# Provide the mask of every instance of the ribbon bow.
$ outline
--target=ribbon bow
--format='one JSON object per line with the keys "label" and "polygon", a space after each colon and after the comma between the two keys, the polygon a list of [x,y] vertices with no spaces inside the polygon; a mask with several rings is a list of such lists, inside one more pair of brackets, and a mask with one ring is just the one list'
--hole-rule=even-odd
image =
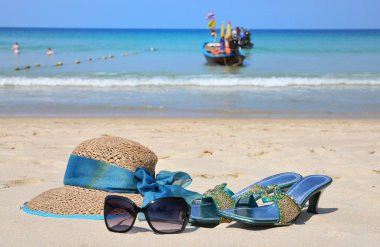
{"label": "ribbon bow", "polygon": [[144,196],[143,204],[142,205],[143,207],[150,202],[159,198],[168,197],[183,197],[190,205],[193,200],[201,198],[201,196],[199,193],[191,191],[185,189],[192,181],[191,176],[184,172],[177,172],[161,171],[155,178],[150,175],[146,169],[142,168],[138,168],[134,174],[134,178],[137,183],[137,188],[140,193]]}

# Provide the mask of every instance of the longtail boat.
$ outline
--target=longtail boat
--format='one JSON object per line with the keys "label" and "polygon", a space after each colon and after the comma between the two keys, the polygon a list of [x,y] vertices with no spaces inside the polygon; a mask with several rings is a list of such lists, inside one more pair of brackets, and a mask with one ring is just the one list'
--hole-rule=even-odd
{"label": "longtail boat", "polygon": [[201,50],[205,57],[208,62],[213,63],[230,66],[237,66],[242,65],[245,58],[246,57],[243,51],[239,50],[240,51],[236,54],[233,50],[230,54],[222,53],[218,52],[220,45],[218,42],[206,42],[201,45]]}

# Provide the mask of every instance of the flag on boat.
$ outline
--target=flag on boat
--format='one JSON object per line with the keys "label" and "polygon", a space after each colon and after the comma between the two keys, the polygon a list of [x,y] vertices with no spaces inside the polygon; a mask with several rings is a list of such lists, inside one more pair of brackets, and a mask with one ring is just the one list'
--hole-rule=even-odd
{"label": "flag on boat", "polygon": [[216,23],[215,19],[211,19],[208,25],[208,28],[214,29],[216,27]]}
{"label": "flag on boat", "polygon": [[215,13],[213,12],[208,13],[205,17],[205,19],[210,20],[215,18]]}
{"label": "flag on boat", "polygon": [[224,22],[223,24],[222,22],[221,28],[220,37],[224,36],[225,32]]}
{"label": "flag on boat", "polygon": [[228,21],[227,27],[226,36],[231,37],[231,21]]}

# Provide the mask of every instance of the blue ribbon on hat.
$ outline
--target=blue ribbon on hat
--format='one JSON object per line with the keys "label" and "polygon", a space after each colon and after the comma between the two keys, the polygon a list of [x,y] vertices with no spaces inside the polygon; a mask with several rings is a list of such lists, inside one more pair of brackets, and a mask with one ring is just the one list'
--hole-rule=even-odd
{"label": "blue ribbon on hat", "polygon": [[137,182],[137,186],[138,190],[144,197],[142,206],[146,205],[150,202],[159,198],[168,197],[183,197],[190,205],[193,200],[201,198],[201,196],[199,193],[191,191],[185,189],[192,181],[191,176],[184,172],[176,172],[162,171],[154,178],[148,173],[146,169],[142,168],[138,168],[135,172],[134,177]]}
{"label": "blue ribbon on hat", "polygon": [[71,155],[67,167],[64,179],[64,185],[76,186],[93,189],[97,189],[109,192],[120,193],[141,193],[144,197],[143,206],[156,199],[166,197],[183,197],[190,205],[193,200],[201,198],[199,193],[184,189],[192,182],[191,176],[184,172],[177,172],[161,171],[155,178],[144,168],[139,168],[134,172],[125,168],[113,165],[97,160],[85,157],[75,155]]}

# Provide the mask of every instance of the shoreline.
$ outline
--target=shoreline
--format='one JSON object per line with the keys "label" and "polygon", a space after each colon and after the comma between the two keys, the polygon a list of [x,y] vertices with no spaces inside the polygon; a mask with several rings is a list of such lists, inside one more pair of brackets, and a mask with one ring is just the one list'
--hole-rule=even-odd
{"label": "shoreline", "polygon": [[0,115],[0,119],[69,119],[83,120],[90,119],[116,119],[120,120],[124,119],[133,120],[143,119],[156,120],[190,120],[194,119],[199,120],[226,120],[259,121],[263,120],[274,121],[306,121],[310,120],[341,121],[380,121],[380,112],[378,113],[362,113],[362,117],[357,114],[348,113],[343,115],[339,113],[335,114],[314,114],[306,115],[303,113],[299,113],[299,115],[293,115],[281,113],[273,114],[275,113],[263,114],[258,113],[249,117],[245,115],[239,115],[239,113],[229,113],[224,115],[191,116],[193,115],[185,116],[156,115],[146,116],[142,112],[141,115],[91,115],[84,115],[80,113],[76,115],[65,114],[53,115],[36,115],[32,116],[28,115]]}
{"label": "shoreline", "polygon": [[57,120],[62,120],[70,122],[74,120],[87,121],[114,121],[134,121],[138,122],[143,121],[145,122],[146,120],[160,122],[167,122],[176,121],[180,122],[197,121],[214,123],[221,122],[263,122],[261,123],[270,122],[288,122],[286,123],[295,122],[324,122],[328,123],[359,122],[376,122],[380,121],[380,119],[374,118],[326,118],[322,117],[316,118],[293,118],[289,117],[277,118],[251,118],[217,117],[156,117],[148,116],[144,117],[134,116],[93,116],[85,117],[81,116],[75,117],[77,116],[0,116],[0,121],[8,121],[17,120],[34,121]]}
{"label": "shoreline", "polygon": [[33,88],[20,90],[16,89],[0,89],[0,116],[5,117],[11,116],[56,117],[143,117],[147,117],[226,118],[312,118],[365,118],[376,119],[380,118],[380,87],[367,87],[352,89],[337,88],[325,89],[299,89],[295,88],[247,90],[236,88],[229,90],[205,90],[195,87],[185,90],[169,87],[146,89],[140,90],[139,88],[127,89],[109,88],[105,89],[99,88],[88,90],[71,88],[59,89],[53,88],[48,90]]}

